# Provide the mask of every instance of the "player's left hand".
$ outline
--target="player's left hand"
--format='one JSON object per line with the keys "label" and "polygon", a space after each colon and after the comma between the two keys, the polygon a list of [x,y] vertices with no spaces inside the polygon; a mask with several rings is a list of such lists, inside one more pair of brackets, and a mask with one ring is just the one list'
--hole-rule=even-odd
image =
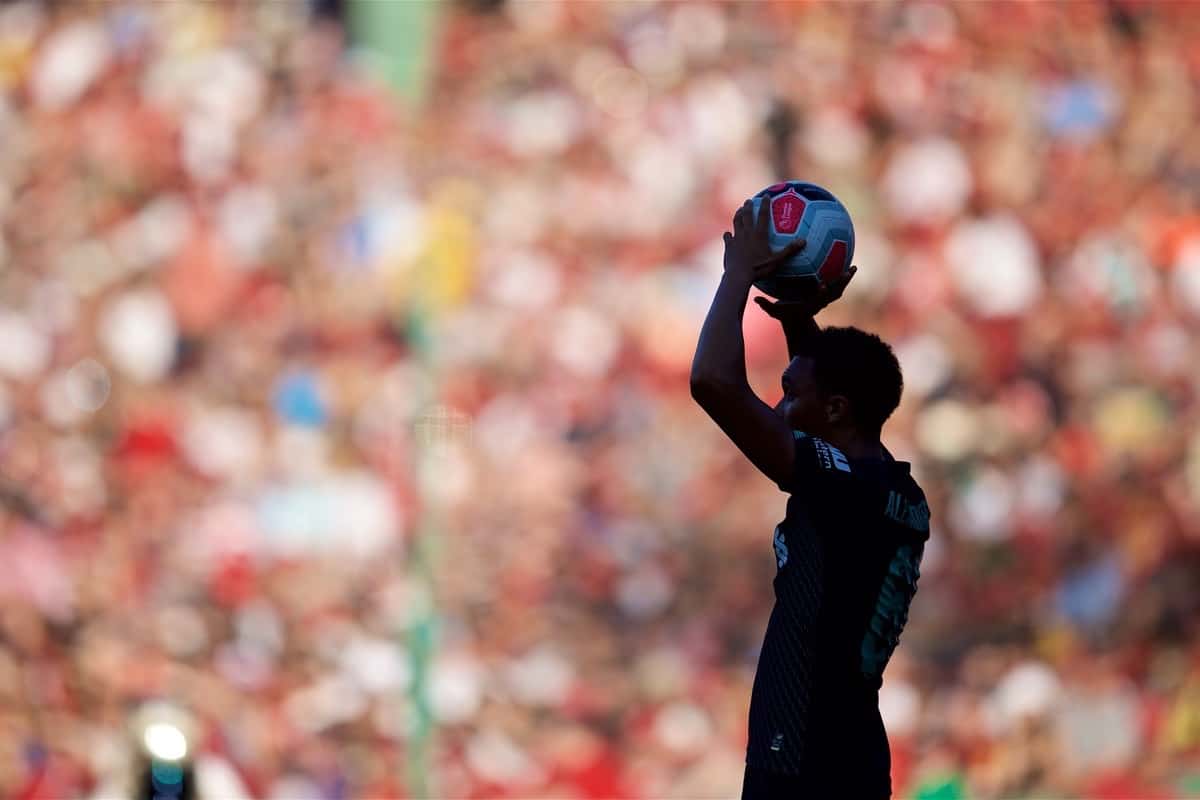
{"label": "player's left hand", "polygon": [[801,251],[806,243],[803,239],[795,240],[779,251],[772,251],[769,240],[769,212],[765,204],[760,206],[760,213],[755,221],[752,201],[748,199],[733,217],[733,233],[725,232],[723,237],[725,245],[724,268],[726,275],[745,282],[747,286],[769,275],[794,254]]}
{"label": "player's left hand", "polygon": [[828,282],[816,283],[813,291],[800,300],[788,301],[772,301],[762,296],[754,297],[755,301],[765,313],[786,325],[813,317],[824,308],[840,298],[851,280],[858,270],[857,266],[851,266],[843,275]]}

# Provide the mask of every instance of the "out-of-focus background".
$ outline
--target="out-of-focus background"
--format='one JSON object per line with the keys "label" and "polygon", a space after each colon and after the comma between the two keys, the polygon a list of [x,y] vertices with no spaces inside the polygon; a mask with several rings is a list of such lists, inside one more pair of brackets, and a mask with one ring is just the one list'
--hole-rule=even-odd
{"label": "out-of-focus background", "polygon": [[[859,277],[824,322],[862,325],[893,342],[905,370],[906,395],[883,438],[915,471],[932,502],[935,526],[911,619],[881,692],[898,798],[1200,797],[1200,136],[1200,16],[1194,3],[805,3],[502,2],[0,3],[0,796],[23,799],[110,796],[129,760],[128,720],[146,700],[168,700],[196,715],[195,752],[217,797],[718,798],[740,790],[750,684],[773,595],[770,535],[786,501],[691,403],[686,380],[697,333],[721,269],[721,235],[742,199],[782,177],[818,181],[843,199],[857,222]],[[752,306],[745,322],[752,383],[774,404],[787,354],[777,326]]]}

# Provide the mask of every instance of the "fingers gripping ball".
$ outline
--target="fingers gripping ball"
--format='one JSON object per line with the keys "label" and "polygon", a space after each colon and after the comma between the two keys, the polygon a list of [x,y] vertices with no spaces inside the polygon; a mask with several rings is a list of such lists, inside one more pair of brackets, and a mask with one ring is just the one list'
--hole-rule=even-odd
{"label": "fingers gripping ball", "polygon": [[765,206],[771,214],[769,229],[771,250],[780,250],[796,239],[806,239],[806,246],[767,277],[756,281],[754,285],[764,293],[781,300],[801,300],[821,282],[827,283],[844,275],[851,265],[855,243],[853,224],[848,211],[832,193],[818,185],[797,181],[788,181],[775,184],[757,193],[752,199],[755,221]]}

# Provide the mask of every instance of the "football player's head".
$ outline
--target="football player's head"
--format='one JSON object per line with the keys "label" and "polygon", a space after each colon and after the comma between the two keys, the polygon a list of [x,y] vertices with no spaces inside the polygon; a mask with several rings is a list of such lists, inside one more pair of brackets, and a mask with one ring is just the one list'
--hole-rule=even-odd
{"label": "football player's head", "polygon": [[900,366],[891,347],[874,334],[852,327],[830,327],[822,330],[816,336],[808,354],[794,358],[782,375],[784,401],[781,410],[791,428],[834,441],[851,435],[871,440],[878,440],[883,424],[899,405],[903,384]]}

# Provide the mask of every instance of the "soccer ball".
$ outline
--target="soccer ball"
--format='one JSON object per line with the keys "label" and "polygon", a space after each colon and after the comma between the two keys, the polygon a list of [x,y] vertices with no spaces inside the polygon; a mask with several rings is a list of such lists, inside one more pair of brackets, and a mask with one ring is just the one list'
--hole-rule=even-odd
{"label": "soccer ball", "polygon": [[806,239],[806,246],[769,276],[754,283],[764,293],[781,300],[800,300],[814,289],[819,281],[826,282],[843,275],[850,267],[854,251],[855,241],[852,219],[843,204],[829,191],[814,184],[797,181],[775,183],[752,197],[755,221],[764,207],[770,211],[770,245],[776,252],[797,238]]}

